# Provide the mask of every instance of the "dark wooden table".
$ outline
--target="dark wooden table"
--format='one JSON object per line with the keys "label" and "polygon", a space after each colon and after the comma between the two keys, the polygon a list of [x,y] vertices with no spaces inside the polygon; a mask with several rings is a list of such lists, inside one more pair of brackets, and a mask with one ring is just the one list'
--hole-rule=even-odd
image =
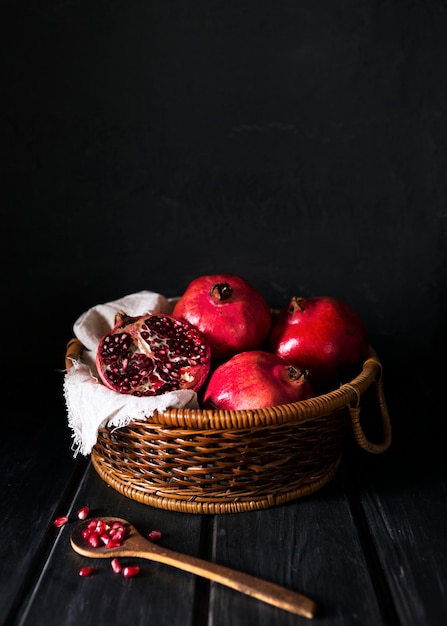
{"label": "dark wooden table", "polygon": [[[297,624],[388,626],[444,626],[447,622],[447,490],[445,454],[446,440],[445,413],[437,380],[411,367],[406,375],[385,369],[385,391],[393,427],[393,446],[382,456],[369,455],[349,441],[339,473],[325,488],[295,502],[261,511],[218,515],[201,515],[172,512],[150,507],[126,498],[104,483],[86,458],[72,458],[71,435],[66,424],[59,374],[39,385],[40,396],[26,390],[21,414],[4,415],[5,427],[1,441],[0,474],[2,513],[0,523],[0,623],[7,625],[38,626],[74,626],[139,625],[288,626]],[[113,573],[108,560],[89,560],[71,550],[69,536],[77,522],[76,511],[87,504],[93,515],[123,516],[144,533],[157,528],[162,534],[160,545],[220,563],[291,588],[315,599],[319,608],[313,621],[300,617],[185,572],[139,559],[126,559],[141,566],[138,577],[126,579]],[[53,526],[54,518],[67,514],[71,521],[59,530]],[[96,572],[86,579],[78,575],[80,568],[92,564]],[[366,407],[365,420],[375,411]]]}

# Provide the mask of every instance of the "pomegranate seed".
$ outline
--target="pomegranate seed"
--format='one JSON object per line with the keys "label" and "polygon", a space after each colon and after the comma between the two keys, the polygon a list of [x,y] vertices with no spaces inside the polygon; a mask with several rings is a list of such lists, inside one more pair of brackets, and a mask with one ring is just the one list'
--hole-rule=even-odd
{"label": "pomegranate seed", "polygon": [[58,528],[63,526],[68,523],[69,520],[67,516],[62,516],[57,518],[56,518],[53,523],[54,526]]}
{"label": "pomegranate seed", "polygon": [[110,538],[114,541],[119,543],[123,543],[122,542],[125,536],[125,530],[123,529],[117,529],[115,530],[111,530],[109,534]]}
{"label": "pomegranate seed", "polygon": [[114,572],[116,573],[120,573],[122,569],[122,567],[120,561],[119,562],[118,558],[113,558],[111,561],[111,566]]}
{"label": "pomegranate seed", "polygon": [[112,529],[120,529],[124,530],[124,527],[122,523],[118,521],[114,521],[111,526]]}
{"label": "pomegranate seed", "polygon": [[106,548],[113,548],[118,547],[122,544],[121,543],[113,540],[109,535],[105,534],[100,536],[100,539]]}
{"label": "pomegranate seed", "polygon": [[148,539],[153,542],[160,540],[161,536],[161,532],[158,530],[152,530],[148,535]]}
{"label": "pomegranate seed", "polygon": [[79,509],[77,513],[78,517],[80,520],[84,520],[88,517],[89,513],[89,507],[87,506],[83,506],[83,507]]}
{"label": "pomegranate seed", "polygon": [[98,533],[94,532],[93,532],[88,536],[87,540],[91,547],[96,548],[98,547],[99,543],[99,537]]}
{"label": "pomegranate seed", "polygon": [[125,538],[127,533],[127,527],[118,521],[114,521],[110,524],[108,524],[102,519],[95,519],[88,522],[87,526],[83,529],[82,534],[83,538],[90,544],[90,546],[95,548],[102,544],[106,547],[111,548],[119,547]]}
{"label": "pomegranate seed", "polygon": [[105,524],[104,520],[99,519],[97,520],[96,521],[96,529],[95,527],[96,532],[100,535],[105,533],[107,529],[106,522]]}
{"label": "pomegranate seed", "polygon": [[79,576],[84,577],[90,576],[93,572],[93,568],[92,566],[88,566],[88,567],[81,568],[79,571]]}
{"label": "pomegranate seed", "polygon": [[138,575],[140,571],[140,567],[138,566],[127,566],[123,568],[122,573],[125,578],[129,578]]}

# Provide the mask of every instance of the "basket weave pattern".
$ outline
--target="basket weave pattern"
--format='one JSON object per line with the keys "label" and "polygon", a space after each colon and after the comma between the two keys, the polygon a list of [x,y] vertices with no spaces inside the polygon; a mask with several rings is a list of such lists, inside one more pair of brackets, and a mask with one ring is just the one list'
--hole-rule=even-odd
{"label": "basket weave pattern", "polygon": [[[231,411],[188,409],[172,409],[119,429],[101,428],[91,456],[93,466],[102,479],[123,495],[148,505],[166,509],[192,513],[228,513],[267,508],[310,494],[325,485],[335,475],[341,460],[348,433],[351,429],[358,444],[370,453],[380,454],[390,446],[391,428],[381,380],[382,367],[372,347],[362,370],[354,380],[329,393],[303,401],[260,410]],[[362,396],[371,385],[375,387],[383,430],[383,441],[378,444],[369,441],[363,432],[360,422],[360,404]],[[66,367],[70,367],[72,358],[79,358],[83,347],[73,339],[67,346]]]}

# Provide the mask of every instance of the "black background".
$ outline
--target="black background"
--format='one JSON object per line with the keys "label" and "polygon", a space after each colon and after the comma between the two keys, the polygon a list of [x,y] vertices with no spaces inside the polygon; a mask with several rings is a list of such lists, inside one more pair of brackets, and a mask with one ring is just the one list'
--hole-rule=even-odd
{"label": "black background", "polygon": [[49,397],[58,396],[66,343],[72,335],[72,323],[86,308],[144,289],[178,296],[195,276],[225,271],[243,275],[262,291],[272,306],[284,306],[292,295],[332,295],[351,303],[363,317],[379,355],[390,370],[405,362],[417,370],[430,368],[445,350],[446,272],[447,5],[443,2],[282,0],[276,1],[63,1],[9,2],[3,4],[2,141],[4,159],[3,212],[4,351],[2,358],[3,379],[21,390],[43,382]]}

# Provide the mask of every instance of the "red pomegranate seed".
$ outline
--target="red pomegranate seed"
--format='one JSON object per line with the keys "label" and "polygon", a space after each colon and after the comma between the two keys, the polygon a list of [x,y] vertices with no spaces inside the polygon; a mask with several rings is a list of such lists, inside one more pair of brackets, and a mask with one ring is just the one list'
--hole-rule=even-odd
{"label": "red pomegranate seed", "polygon": [[77,513],[78,517],[80,520],[84,520],[88,517],[89,513],[89,507],[87,506],[83,506],[83,507],[79,509]]}
{"label": "red pomegranate seed", "polygon": [[112,529],[109,534],[110,538],[114,541],[120,543],[124,540],[125,536],[125,530],[123,529],[115,529],[117,530]]}
{"label": "red pomegranate seed", "polygon": [[125,578],[129,578],[138,575],[140,571],[140,567],[138,566],[127,566],[123,568],[122,573]]}
{"label": "red pomegranate seed", "polygon": [[111,526],[112,529],[124,529],[124,526],[121,522],[117,521],[113,521],[112,525]]}
{"label": "red pomegranate seed", "polygon": [[87,540],[90,546],[94,548],[97,548],[99,545],[99,536],[97,532],[93,532],[88,536]]}
{"label": "red pomegranate seed", "polygon": [[106,524],[104,520],[99,519],[97,520],[96,521],[96,529],[95,527],[96,532],[100,535],[106,532],[107,528]]}
{"label": "red pomegranate seed", "polygon": [[110,524],[99,518],[88,522],[82,533],[83,538],[91,545],[89,546],[96,548],[101,544],[108,548],[112,548],[119,547],[125,538],[127,533],[127,527],[118,521],[114,521]]}
{"label": "red pomegranate seed", "polygon": [[79,576],[84,577],[90,576],[93,572],[93,568],[92,566],[88,566],[88,567],[81,568],[79,571]]}
{"label": "red pomegranate seed", "polygon": [[109,535],[105,534],[100,536],[100,539],[106,548],[113,548],[118,547],[122,544],[121,543],[113,540]]}
{"label": "red pomegranate seed", "polygon": [[119,562],[118,558],[113,558],[111,561],[111,566],[114,572],[116,573],[120,573],[122,569],[122,567],[120,561]]}
{"label": "red pomegranate seed", "polygon": [[153,542],[157,542],[161,537],[161,532],[158,530],[152,530],[148,535],[148,539]]}
{"label": "red pomegranate seed", "polygon": [[53,523],[54,526],[58,528],[63,526],[68,523],[69,520],[67,516],[62,516],[57,518],[56,518]]}

